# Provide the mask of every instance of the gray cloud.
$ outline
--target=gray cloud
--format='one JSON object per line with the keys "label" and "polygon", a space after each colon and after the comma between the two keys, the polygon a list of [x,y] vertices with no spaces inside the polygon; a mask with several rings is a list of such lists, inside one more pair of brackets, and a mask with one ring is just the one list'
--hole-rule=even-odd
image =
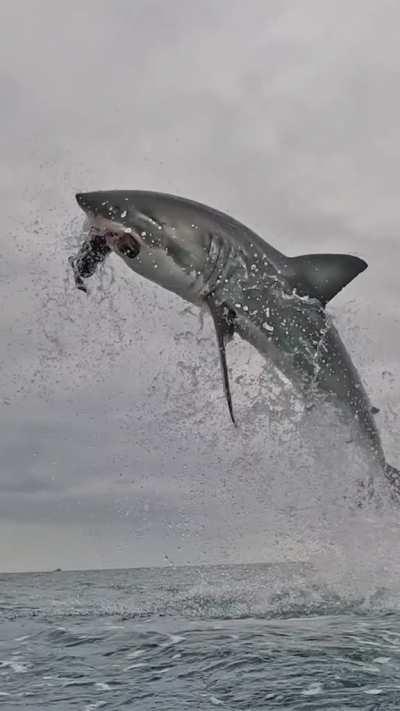
{"label": "gray cloud", "polygon": [[[89,298],[74,290],[66,261],[79,239],[81,217],[72,197],[79,188],[141,187],[185,194],[228,211],[289,254],[311,251],[350,251],[366,258],[371,267],[336,299],[332,310],[375,403],[380,407],[384,443],[391,460],[400,462],[398,432],[400,411],[398,285],[399,240],[398,187],[400,99],[397,88],[400,63],[398,32],[400,9],[395,0],[354,0],[329,5],[312,0],[301,3],[253,1],[248,7],[236,0],[185,2],[89,0],[81,5],[19,0],[1,6],[0,91],[1,208],[0,263],[0,426],[0,503],[3,532],[14,543],[0,547],[0,569],[94,564],[104,548],[103,564],[163,563],[164,552],[180,561],[235,556],[235,550],[250,551],[245,541],[258,541],[254,557],[267,556],[262,543],[277,526],[282,540],[290,537],[283,523],[291,506],[302,505],[290,474],[295,462],[316,474],[303,480],[304,511],[309,498],[316,516],[318,495],[334,505],[336,493],[317,474],[295,431],[273,407],[273,376],[267,372],[260,391],[261,361],[242,343],[230,347],[241,433],[232,432],[226,417],[213,335],[209,321],[203,330],[182,301],[125,271],[116,258],[109,261],[101,279],[94,277]],[[309,514],[299,514],[296,531],[305,538]],[[139,536],[141,544],[132,557],[131,545]],[[38,549],[31,541],[46,541]]]}

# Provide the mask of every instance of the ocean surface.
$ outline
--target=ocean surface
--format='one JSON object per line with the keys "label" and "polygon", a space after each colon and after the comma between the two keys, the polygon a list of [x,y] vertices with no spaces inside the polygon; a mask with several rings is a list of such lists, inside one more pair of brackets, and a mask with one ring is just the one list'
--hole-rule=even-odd
{"label": "ocean surface", "polygon": [[400,613],[397,609],[398,598],[382,586],[375,588],[373,594],[341,593],[321,582],[310,564],[292,564],[197,567],[174,567],[99,571],[8,574],[0,575],[0,707],[6,711],[13,709],[79,709],[89,711],[97,709],[198,710],[218,708],[247,711],[255,709],[286,709],[291,710],[326,709],[382,711],[400,710]]}

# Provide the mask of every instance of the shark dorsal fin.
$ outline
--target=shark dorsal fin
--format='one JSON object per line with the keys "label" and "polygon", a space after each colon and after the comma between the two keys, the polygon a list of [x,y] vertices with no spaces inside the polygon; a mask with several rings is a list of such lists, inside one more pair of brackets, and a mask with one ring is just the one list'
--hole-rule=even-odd
{"label": "shark dorsal fin", "polygon": [[334,296],[359,274],[367,268],[367,262],[355,256],[338,254],[310,254],[291,258],[289,268],[291,273],[290,282],[299,294],[316,298],[324,305],[330,301]]}

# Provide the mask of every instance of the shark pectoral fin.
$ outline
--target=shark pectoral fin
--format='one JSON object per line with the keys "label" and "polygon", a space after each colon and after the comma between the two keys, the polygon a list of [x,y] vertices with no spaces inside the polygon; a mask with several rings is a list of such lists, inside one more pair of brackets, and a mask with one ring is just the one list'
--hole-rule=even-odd
{"label": "shark pectoral fin", "polygon": [[374,415],[378,414],[380,411],[380,409],[375,406],[372,406],[371,409],[371,413]]}
{"label": "shark pectoral fin", "polygon": [[367,262],[355,256],[338,254],[311,254],[290,258],[288,267],[290,272],[288,276],[291,284],[301,296],[315,297],[324,305],[330,301],[342,289],[359,274],[367,268]]}
{"label": "shark pectoral fin", "polygon": [[213,319],[216,332],[223,381],[224,391],[231,419],[234,425],[237,426],[233,413],[232,399],[230,390],[229,377],[226,359],[226,354],[225,347],[226,343],[233,335],[233,317],[228,310],[225,311],[224,307],[217,307],[214,302],[212,295],[208,295],[205,299]]}

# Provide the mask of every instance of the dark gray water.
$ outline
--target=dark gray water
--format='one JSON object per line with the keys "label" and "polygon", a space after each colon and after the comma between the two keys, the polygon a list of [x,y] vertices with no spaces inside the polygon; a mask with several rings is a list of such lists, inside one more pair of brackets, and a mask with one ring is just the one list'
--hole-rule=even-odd
{"label": "dark gray water", "polygon": [[317,574],[308,565],[226,566],[0,575],[0,707],[10,709],[122,709],[165,710],[226,708],[247,711],[254,709],[361,709],[370,711],[400,709],[400,613],[396,610],[398,599],[382,584],[365,595],[356,590],[341,593],[319,581]]}

